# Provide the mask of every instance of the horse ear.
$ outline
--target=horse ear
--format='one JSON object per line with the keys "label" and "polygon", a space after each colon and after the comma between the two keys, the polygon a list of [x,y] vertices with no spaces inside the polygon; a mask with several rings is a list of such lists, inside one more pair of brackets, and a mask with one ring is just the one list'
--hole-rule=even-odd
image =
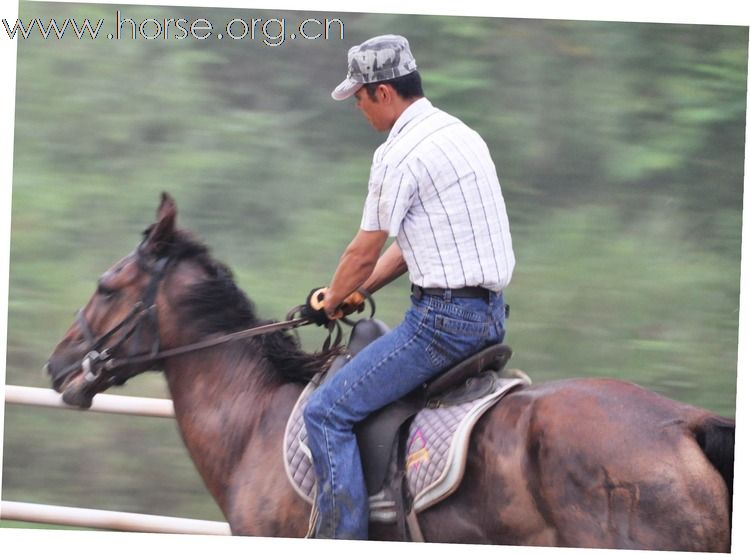
{"label": "horse ear", "polygon": [[176,204],[171,196],[164,191],[161,196],[161,201],[156,216],[156,222],[151,228],[147,238],[146,247],[149,252],[156,255],[162,254],[164,249],[171,243],[175,230],[175,224],[177,212]]}
{"label": "horse ear", "polygon": [[176,205],[173,198],[166,192],[162,192],[161,197],[160,204],[157,210],[156,216],[157,218],[157,223],[163,219],[169,217],[173,219],[172,224],[176,216]]}

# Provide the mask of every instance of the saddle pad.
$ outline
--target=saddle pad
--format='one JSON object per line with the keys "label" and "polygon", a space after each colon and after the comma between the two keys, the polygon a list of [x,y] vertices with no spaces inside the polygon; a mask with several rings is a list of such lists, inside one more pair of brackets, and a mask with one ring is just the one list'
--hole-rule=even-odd
{"label": "saddle pad", "polygon": [[[416,415],[409,428],[406,465],[408,485],[414,502],[414,510],[418,513],[435,504],[455,491],[458,487],[463,476],[471,431],[481,415],[507,393],[525,382],[519,379],[498,379],[495,388],[484,396],[461,404],[423,409]],[[287,423],[283,444],[283,456],[287,475],[295,491],[309,503],[313,503],[316,480],[312,465],[311,454],[306,442],[307,437],[302,414],[305,404],[316,387],[311,382],[303,391],[297,402]],[[396,518],[395,499],[391,498],[387,488],[370,498],[370,521],[394,522]]]}

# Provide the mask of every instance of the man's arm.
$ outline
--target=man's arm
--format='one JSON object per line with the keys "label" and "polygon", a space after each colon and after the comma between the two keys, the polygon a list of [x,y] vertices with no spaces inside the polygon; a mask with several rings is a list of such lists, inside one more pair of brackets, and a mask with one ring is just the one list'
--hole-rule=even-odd
{"label": "man's arm", "polygon": [[407,271],[407,266],[398,243],[394,241],[391,245],[379,259],[372,273],[362,287],[369,292],[373,293],[394,280],[403,274]]}
{"label": "man's arm", "polygon": [[368,231],[360,230],[343,253],[322,305],[329,316],[333,316],[341,302],[352,292],[363,285],[373,273],[382,249],[389,234],[385,231]]}

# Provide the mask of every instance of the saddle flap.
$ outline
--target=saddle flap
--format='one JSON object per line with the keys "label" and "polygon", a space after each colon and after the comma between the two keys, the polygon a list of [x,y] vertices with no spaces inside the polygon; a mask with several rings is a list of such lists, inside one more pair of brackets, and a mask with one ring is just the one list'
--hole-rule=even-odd
{"label": "saddle flap", "polygon": [[394,447],[399,435],[398,431],[406,421],[424,407],[424,401],[421,395],[412,394],[380,409],[355,426],[355,430],[367,489],[370,495],[375,494],[381,490],[384,484],[390,460],[394,451]]}
{"label": "saddle flap", "polygon": [[512,355],[512,349],[504,344],[494,344],[459,363],[427,384],[425,388],[425,394],[428,400],[459,386],[473,376],[486,369],[500,372]]}

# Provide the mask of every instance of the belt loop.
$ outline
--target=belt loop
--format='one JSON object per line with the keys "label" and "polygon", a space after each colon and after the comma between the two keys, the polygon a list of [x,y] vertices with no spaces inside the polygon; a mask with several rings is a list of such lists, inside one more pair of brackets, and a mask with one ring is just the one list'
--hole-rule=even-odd
{"label": "belt loop", "polygon": [[450,303],[452,299],[452,290],[448,288],[444,290],[443,299],[446,303]]}

